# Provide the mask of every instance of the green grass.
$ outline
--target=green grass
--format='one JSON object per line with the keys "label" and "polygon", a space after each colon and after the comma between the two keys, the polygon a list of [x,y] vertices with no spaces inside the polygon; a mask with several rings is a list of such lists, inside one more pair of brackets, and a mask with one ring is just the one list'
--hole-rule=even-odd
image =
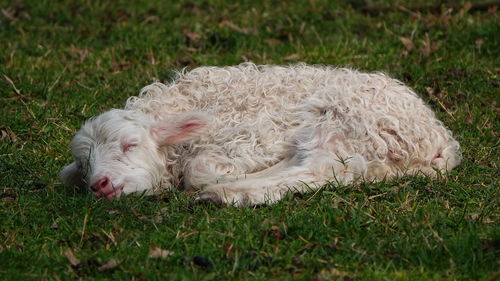
{"label": "green grass", "polygon": [[[411,7],[431,7],[434,1],[292,1],[243,1],[239,4],[220,1],[147,1],[21,1],[0,1],[0,207],[0,279],[11,280],[117,279],[132,280],[333,280],[493,280],[499,276],[500,231],[499,224],[499,123],[500,71],[499,16],[495,9],[483,9],[475,1],[469,11],[462,2],[450,10],[448,3],[434,9]],[[456,136],[463,148],[464,161],[458,168],[435,182],[423,177],[410,177],[388,182],[350,186],[329,186],[318,192],[292,196],[273,206],[240,209],[192,203],[192,195],[177,191],[150,198],[129,197],[113,201],[96,200],[88,192],[62,186],[57,176],[60,169],[70,162],[69,141],[84,119],[114,107],[121,107],[128,96],[137,94],[140,88],[158,79],[168,81],[175,70],[203,65],[233,65],[246,60],[261,64],[286,64],[298,61],[353,67],[367,71],[384,71],[415,88]],[[169,257],[154,259],[147,257],[151,246],[174,252]],[[366,12],[365,2],[374,7],[393,7],[384,13]],[[121,261],[118,266],[102,271],[97,269],[113,258]],[[78,260],[72,266],[65,253],[69,248]],[[414,49],[408,50],[399,37],[410,39]]]}

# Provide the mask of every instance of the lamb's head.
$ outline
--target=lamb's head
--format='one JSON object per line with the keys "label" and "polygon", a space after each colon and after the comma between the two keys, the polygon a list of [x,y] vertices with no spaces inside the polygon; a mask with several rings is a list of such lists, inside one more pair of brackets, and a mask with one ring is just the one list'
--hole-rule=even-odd
{"label": "lamb's head", "polygon": [[179,144],[190,140],[196,137],[204,131],[210,119],[206,114],[193,112],[165,117],[162,121],[155,122],[143,113],[126,110],[114,109],[88,120],[76,135],[71,144],[74,162],[64,168],[61,173],[61,180],[67,185],[76,185],[89,187],[96,196],[108,199],[119,196],[122,194],[150,192],[156,187],[169,184],[169,176],[167,172],[166,146]]}

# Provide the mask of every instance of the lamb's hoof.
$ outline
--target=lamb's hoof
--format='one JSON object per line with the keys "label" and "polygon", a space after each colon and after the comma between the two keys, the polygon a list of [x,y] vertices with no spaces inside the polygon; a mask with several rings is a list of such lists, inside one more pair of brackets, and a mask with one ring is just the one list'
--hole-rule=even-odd
{"label": "lamb's hoof", "polygon": [[206,190],[205,191],[201,191],[196,199],[196,201],[201,202],[209,202],[218,206],[222,206],[223,205],[223,201],[219,195],[215,192]]}

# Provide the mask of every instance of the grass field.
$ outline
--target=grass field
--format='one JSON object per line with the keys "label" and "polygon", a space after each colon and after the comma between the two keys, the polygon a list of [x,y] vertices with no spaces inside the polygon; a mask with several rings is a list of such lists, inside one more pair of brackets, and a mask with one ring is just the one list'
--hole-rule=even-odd
{"label": "grass field", "polygon": [[[2,0],[0,8],[0,280],[66,280],[70,279],[177,280],[494,280],[500,276],[499,178],[500,48],[499,12],[492,3],[452,1],[448,4],[436,5],[434,1],[243,1],[239,4],[220,1],[94,1]],[[232,65],[248,60],[261,64],[288,64],[298,62],[347,66],[369,71],[384,71],[413,87],[432,107],[461,143],[464,159],[459,167],[436,181],[421,177],[409,177],[387,182],[349,186],[329,185],[318,192],[292,196],[273,206],[240,209],[192,203],[192,195],[177,191],[150,198],[129,197],[111,201],[98,200],[85,191],[62,186],[58,178],[59,169],[70,162],[69,141],[85,119],[113,107],[121,107],[128,96],[137,94],[140,88],[156,80],[168,81],[175,70],[203,65]]]}

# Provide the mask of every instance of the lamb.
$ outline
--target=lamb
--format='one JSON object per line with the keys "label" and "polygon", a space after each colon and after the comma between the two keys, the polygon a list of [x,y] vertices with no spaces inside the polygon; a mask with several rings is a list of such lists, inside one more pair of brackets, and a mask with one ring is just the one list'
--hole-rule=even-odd
{"label": "lamb", "polygon": [[64,168],[61,173],[61,180],[67,185],[88,186],[97,197],[109,199],[126,194],[152,194],[171,189],[184,189],[198,191],[196,200],[239,206],[276,203],[288,192],[303,192],[321,187],[327,183],[354,184],[362,180],[375,181],[420,173],[433,177],[457,166],[461,159],[459,144],[423,100],[401,82],[381,73],[363,73],[352,69],[300,64],[291,66],[256,65],[251,62],[229,67],[200,67],[188,72],[180,72],[171,84],[154,83],[142,89],[140,95],[128,98],[124,109],[113,109],[86,121],[72,141],[71,146],[74,162]]}

